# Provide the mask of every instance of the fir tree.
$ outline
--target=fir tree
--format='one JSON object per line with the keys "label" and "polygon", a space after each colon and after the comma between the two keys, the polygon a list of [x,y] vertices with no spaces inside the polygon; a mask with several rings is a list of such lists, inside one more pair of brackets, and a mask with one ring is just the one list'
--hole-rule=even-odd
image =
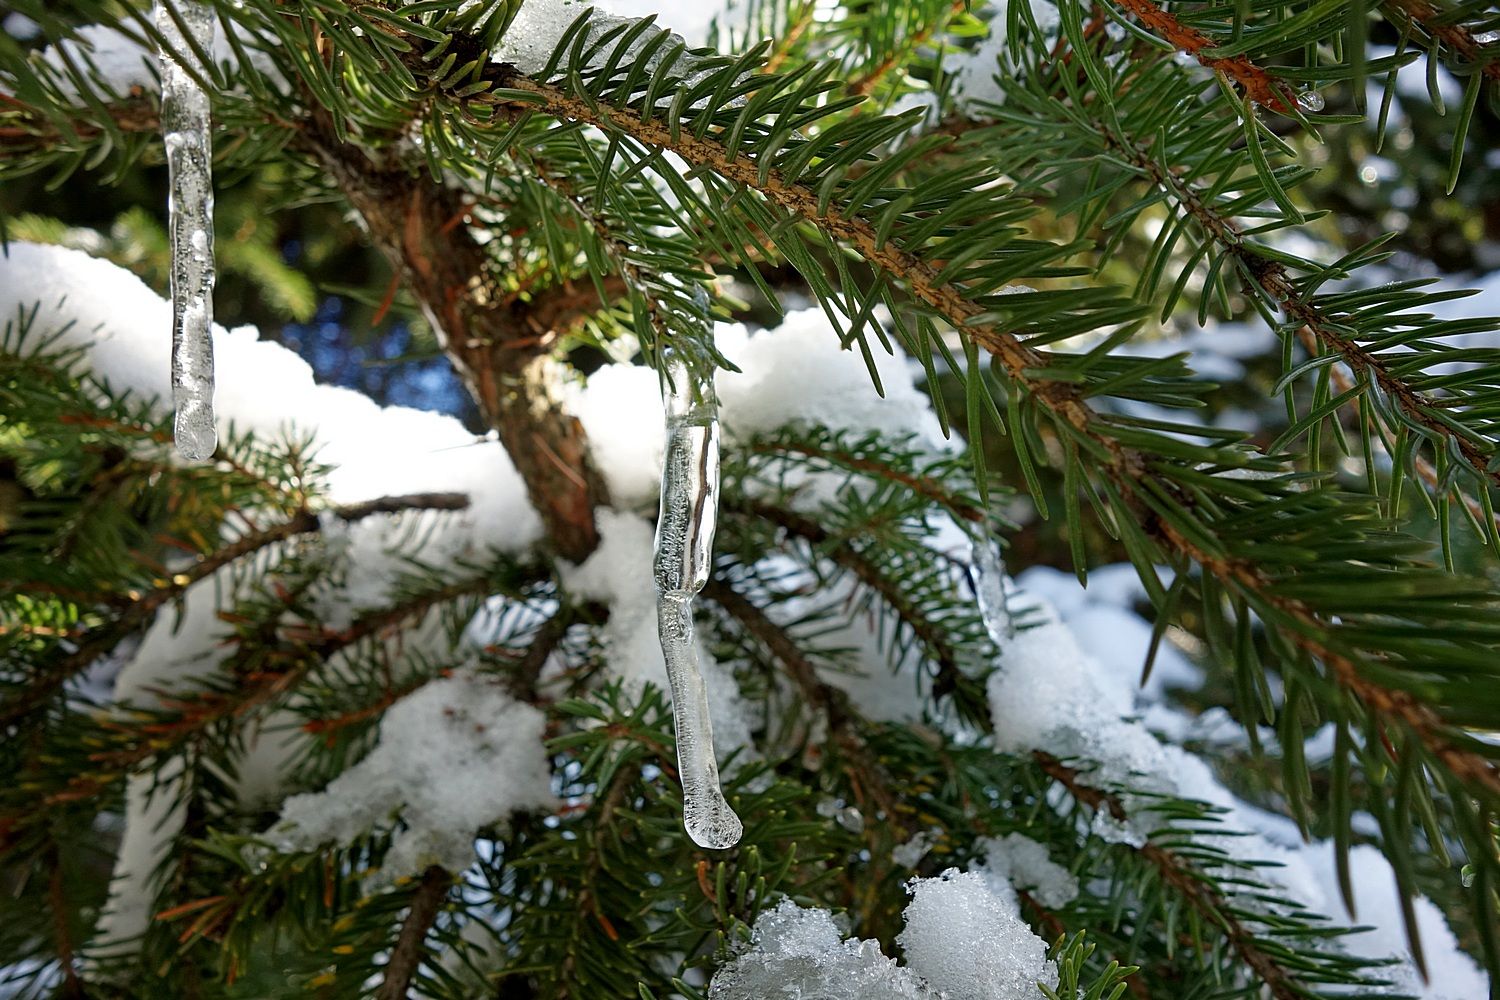
{"label": "fir tree", "polygon": [[[0,990],[15,996],[1262,998],[1483,995],[1500,961],[1500,648],[1496,322],[1454,303],[1464,292],[1407,273],[1413,251],[1455,267],[1479,263],[1452,206],[1482,201],[1500,77],[1499,15],[1483,2],[1268,0],[1259,3],[766,0],[596,12],[568,0],[8,0],[0,40],[0,178],[11,191],[0,275],[0,842]],[[272,220],[297,219],[309,269],[364,319],[409,318],[462,377],[486,433],[319,386],[289,351],[210,320],[309,318],[318,299]],[[1076,615],[1005,577],[1002,544],[1057,545],[1082,583],[1102,564],[1088,597],[1109,614]],[[1394,133],[1408,181],[1441,204],[1392,237],[1376,195],[1336,186]],[[97,196],[130,209],[80,231],[71,202]]]}

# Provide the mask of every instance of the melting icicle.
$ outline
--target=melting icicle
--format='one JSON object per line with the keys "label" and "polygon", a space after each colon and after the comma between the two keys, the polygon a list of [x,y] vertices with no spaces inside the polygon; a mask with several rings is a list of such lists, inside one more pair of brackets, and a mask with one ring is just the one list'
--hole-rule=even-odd
{"label": "melting icicle", "polygon": [[971,539],[971,580],[980,614],[991,640],[998,647],[1003,647],[1015,633],[1014,620],[1009,610],[1005,589],[1005,574],[997,544],[981,529]]}
{"label": "melting icicle", "polygon": [[665,363],[666,445],[654,566],[658,600],[659,634],[672,696],[679,769],[684,795],[684,825],[691,839],[701,847],[723,849],[738,843],[743,830],[742,823],[723,797],[713,747],[707,691],[699,669],[694,636],[693,599],[709,579],[718,504],[719,476],[719,428],[711,368],[706,375],[671,351]]}
{"label": "melting icicle", "polygon": [[156,24],[166,43],[158,53],[162,86],[162,126],[170,183],[169,216],[171,255],[170,289],[173,306],[172,375],[176,446],[181,456],[193,462],[210,458],[217,444],[213,413],[212,296],[214,283],[213,210],[209,97],[172,53],[193,60],[193,49],[165,4],[171,2],[191,38],[204,52],[212,52],[216,20],[210,7],[195,0],[165,0],[156,7]]}

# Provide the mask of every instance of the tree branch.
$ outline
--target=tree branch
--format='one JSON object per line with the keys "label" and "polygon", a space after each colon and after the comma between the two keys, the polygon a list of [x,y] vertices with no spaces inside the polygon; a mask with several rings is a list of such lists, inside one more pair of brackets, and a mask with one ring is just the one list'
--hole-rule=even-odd
{"label": "tree branch", "polygon": [[533,310],[518,301],[507,310],[491,276],[494,261],[461,220],[468,210],[459,193],[425,179],[397,163],[379,164],[358,148],[340,141],[329,123],[316,120],[304,132],[309,150],[328,171],[363,220],[372,239],[405,280],[464,379],[489,425],[495,429],[525,483],[532,506],[538,511],[553,549],[565,558],[580,563],[598,544],[593,509],[608,502],[607,488],[592,461],[581,424],[562,407],[560,369],[550,356],[558,332],[555,327],[538,333],[529,323],[546,318],[555,323],[576,309],[576,290],[568,290],[568,308],[552,303]]}
{"label": "tree branch", "polygon": [[799,183],[787,183],[778,171],[743,156],[729,157],[715,139],[672,128],[658,118],[646,119],[574,97],[554,85],[539,83],[507,66],[498,66],[491,75],[497,84],[533,94],[550,115],[591,124],[613,133],[626,135],[645,145],[674,152],[692,167],[710,169],[731,182],[760,193],[770,204],[817,227],[830,238],[856,249],[869,263],[904,283],[913,296],[994,357],[1011,381],[1098,455],[1098,473],[1108,480],[1143,528],[1155,541],[1199,564],[1205,571],[1264,611],[1277,613],[1286,621],[1277,627],[1288,640],[1327,665],[1335,679],[1372,711],[1395,718],[1415,734],[1428,751],[1460,778],[1500,800],[1500,770],[1483,756],[1455,746],[1445,734],[1446,726],[1430,707],[1406,692],[1390,690],[1363,677],[1355,661],[1320,638],[1337,630],[1301,600],[1281,594],[1261,567],[1242,558],[1214,556],[1153,511],[1141,492],[1146,483],[1186,511],[1201,512],[1201,501],[1154,468],[1154,455],[1122,443],[1101,426],[1099,417],[1076,384],[1047,377],[1048,356],[981,318],[985,307],[964,296],[963,289],[940,277],[933,265],[900,246],[898,240],[882,238],[865,218],[845,215],[838,204]]}
{"label": "tree branch", "polygon": [[850,766],[855,793],[864,811],[873,817],[879,813],[884,815],[883,825],[900,839],[908,835],[899,798],[891,789],[888,777],[875,759],[857,729],[857,720],[845,694],[819,678],[815,667],[787,632],[728,582],[717,576],[710,579],[702,591],[703,597],[717,604],[752,637],[763,645],[782,665],[806,701],[826,717],[829,730]]}
{"label": "tree branch", "polygon": [[[227,671],[239,681],[231,690],[212,689],[159,699],[168,716],[108,720],[103,725],[115,734],[116,748],[97,751],[90,757],[99,767],[71,778],[63,789],[41,794],[37,802],[27,809],[0,816],[0,855],[15,843],[20,832],[46,817],[53,808],[97,795],[125,778],[143,763],[179,748],[217,723],[240,717],[292,689],[316,665],[362,641],[422,620],[433,608],[462,597],[489,594],[495,589],[489,575],[444,584],[357,619],[347,630],[325,632],[311,641],[284,633],[274,621],[270,636],[257,635],[253,648],[244,645],[230,660]],[[236,676],[232,667],[242,658],[253,662],[253,671]]]}
{"label": "tree branch", "polygon": [[[0,729],[8,728],[60,691],[68,681],[118,645],[125,638],[152,621],[161,608],[182,596],[189,588],[237,560],[299,535],[319,531],[319,515],[305,509],[284,523],[246,535],[178,570],[152,591],[135,599],[107,629],[96,629],[82,637],[81,643],[43,676],[32,680],[19,695],[0,707]],[[469,507],[468,496],[457,493],[428,493],[383,497],[344,507],[331,508],[330,513],[349,524],[377,514],[419,510],[457,511]]]}
{"label": "tree branch", "polygon": [[1404,15],[1408,21],[1418,24],[1426,34],[1444,44],[1464,59],[1478,66],[1478,71],[1491,80],[1500,80],[1500,65],[1495,52],[1486,49],[1467,26],[1459,23],[1442,23],[1445,13],[1428,0],[1389,0],[1381,6]]}
{"label": "tree branch", "polygon": [[[1355,374],[1364,374],[1413,421],[1435,437],[1452,444],[1478,477],[1500,486],[1500,469],[1489,469],[1492,451],[1486,451],[1469,436],[1458,433],[1451,424],[1433,415],[1442,408],[1437,402],[1413,388],[1387,368],[1385,361],[1342,333],[1338,322],[1294,286],[1285,266],[1262,253],[1246,241],[1237,224],[1204,201],[1199,192],[1135,143],[1101,128],[1101,134],[1110,148],[1147,175],[1155,185],[1174,198],[1210,237],[1234,258],[1270,302],[1299,324],[1298,332],[1311,355],[1320,353],[1304,336],[1309,334],[1326,349],[1337,353]],[[1427,469],[1419,474],[1430,483],[1437,483],[1437,475],[1425,459],[1418,459]],[[1470,508],[1483,520],[1477,504]]]}
{"label": "tree branch", "polygon": [[414,894],[396,943],[386,964],[383,979],[374,996],[380,1000],[404,1000],[409,994],[410,983],[423,961],[425,939],[440,911],[453,880],[452,875],[444,868],[434,865],[426,869]]}
{"label": "tree branch", "polygon": [[1183,23],[1153,0],[1118,0],[1119,4],[1133,15],[1146,27],[1180,50],[1196,58],[1200,64],[1215,72],[1224,74],[1234,80],[1255,103],[1284,114],[1293,115],[1297,113],[1295,100],[1281,83],[1245,56],[1217,57],[1205,53],[1220,44],[1204,33]]}
{"label": "tree branch", "polygon": [[[1223,932],[1228,943],[1254,973],[1257,981],[1269,988],[1275,1000],[1305,1000],[1309,992],[1261,946],[1256,936],[1236,915],[1231,905],[1195,867],[1175,853],[1147,839],[1137,850],[1162,876],[1186,903]],[[1093,809],[1106,812],[1119,823],[1127,822],[1128,814],[1118,796],[1098,789],[1083,782],[1079,772],[1047,753],[1039,751],[1032,755],[1043,771],[1055,780],[1077,800]]]}

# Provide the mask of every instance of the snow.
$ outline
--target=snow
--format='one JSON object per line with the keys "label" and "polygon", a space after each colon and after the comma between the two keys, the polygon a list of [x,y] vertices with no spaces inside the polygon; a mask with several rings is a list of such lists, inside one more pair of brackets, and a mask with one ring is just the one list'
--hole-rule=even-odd
{"label": "snow", "polygon": [[[664,3],[653,0],[528,0],[517,13],[492,57],[495,62],[512,64],[523,73],[533,75],[541,72],[568,28],[583,11],[592,8],[596,11],[590,21],[591,37],[596,37],[622,21],[657,14],[656,25],[670,30],[690,48],[702,47],[708,42],[714,23],[725,17],[732,5],[732,0],[705,0],[699,3]],[[653,54],[651,63],[657,62],[671,46],[670,40]],[[639,48],[644,42],[638,39],[635,45]],[[678,69],[687,64],[679,60]]]}
{"label": "snow", "polygon": [[419,874],[432,864],[459,871],[472,863],[474,833],[519,811],[553,808],[550,765],[543,744],[545,717],[537,708],[514,700],[495,682],[460,673],[426,684],[391,707],[380,720],[378,745],[360,761],[339,775],[323,791],[289,796],[268,836],[281,850],[311,850],[326,844],[346,844],[400,814],[401,822],[380,872],[383,879]]}
{"label": "snow", "polygon": [[1047,957],[1047,946],[1020,917],[1013,898],[993,889],[990,880],[1000,876],[950,869],[936,878],[913,880],[907,887],[913,898],[904,912],[906,924],[897,939],[910,969],[923,978],[936,994],[948,1000],[1038,1000],[1038,982],[1057,987],[1056,967]]}
{"label": "snow", "polygon": [[[74,31],[73,36],[43,48],[37,58],[41,71],[54,86],[63,102],[82,103],[89,79],[96,78],[104,83],[107,92],[121,98],[137,93],[157,93],[160,87],[156,53],[135,38],[117,28],[104,25],[83,25]],[[282,79],[269,58],[257,48],[265,42],[250,37],[231,21],[216,19],[212,45],[207,47],[227,78],[233,80],[243,71],[239,63],[239,55],[227,35],[235,33],[249,55],[251,68],[277,87],[282,86]],[[84,75],[84,87],[73,78],[70,63]],[[0,93],[6,89],[0,80]]]}
{"label": "snow", "polygon": [[[1392,992],[1411,994],[1425,1000],[1469,1000],[1490,996],[1490,981],[1481,968],[1460,948],[1439,909],[1425,897],[1415,897],[1414,910],[1430,978],[1425,984],[1410,958],[1394,873],[1380,850],[1368,844],[1352,847],[1349,856],[1350,877],[1358,922],[1372,928],[1346,939],[1346,948],[1354,954],[1376,959],[1393,958],[1401,963],[1385,974],[1393,979]],[[1322,876],[1331,883],[1335,877],[1333,847],[1325,844],[1312,853],[1323,863]]]}
{"label": "snow", "polygon": [[[1159,703],[1163,692],[1138,689],[1137,643],[1129,641],[1122,607],[1141,596],[1129,566],[1091,574],[1089,592],[1055,570],[1030,570],[1021,579],[1068,611],[1066,617],[1032,592],[1011,600],[1013,609],[1035,601],[1027,620],[1042,619],[1042,625],[1020,630],[1001,650],[1000,668],[991,678],[989,690],[997,750],[1020,754],[1038,750],[1079,761],[1088,784],[1119,789],[1129,818],[1122,824],[1100,809],[1090,831],[1106,840],[1140,845],[1151,824],[1149,794],[1163,793],[1204,802],[1222,809],[1218,833],[1199,833],[1194,839],[1244,861],[1271,862],[1275,867],[1259,868],[1255,876],[1301,907],[1340,920],[1342,912],[1329,842],[1304,843],[1291,819],[1241,802],[1225,788],[1206,762],[1176,746],[1159,743],[1139,714],[1143,707],[1163,732],[1194,733],[1193,720],[1167,721],[1176,710]],[[1374,848],[1360,848],[1359,892],[1372,901],[1358,903],[1357,919],[1375,929],[1344,944],[1351,953],[1402,962],[1384,973],[1424,1000],[1443,1000],[1486,995],[1483,974],[1459,947],[1435,905],[1419,895],[1415,901],[1432,982],[1424,987],[1406,949],[1404,928],[1387,864]],[[1046,870],[1040,881],[1050,890],[1066,885],[1052,869],[1037,869],[1035,855],[1007,843],[1004,859],[991,854],[981,874]],[[1069,625],[1104,621],[1099,612],[1114,607],[1113,626],[1098,633],[1112,641],[1096,643],[1086,652]],[[1319,729],[1310,739],[1314,752],[1324,751],[1330,734]],[[1264,902],[1246,896],[1241,905],[1264,907]]]}
{"label": "snow", "polygon": [[1001,838],[987,838],[980,843],[985,850],[984,873],[1005,879],[1009,886],[1029,892],[1040,904],[1052,910],[1063,907],[1077,897],[1079,889],[1077,878],[1069,871],[1051,860],[1044,845],[1020,833],[1011,833]]}
{"label": "snow", "polygon": [[709,1000],[937,1000],[913,974],[882,954],[876,941],[853,939],[845,940],[829,911],[803,908],[785,898],[775,908],[761,913],[753,927],[751,948],[716,971],[709,987]]}

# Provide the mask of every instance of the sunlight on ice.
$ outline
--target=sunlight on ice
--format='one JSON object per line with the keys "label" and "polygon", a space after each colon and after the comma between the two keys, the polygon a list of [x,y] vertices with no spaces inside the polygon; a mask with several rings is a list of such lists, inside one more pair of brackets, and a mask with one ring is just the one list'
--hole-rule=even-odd
{"label": "sunlight on ice", "polygon": [[678,758],[684,798],[684,825],[694,842],[706,848],[729,848],[739,841],[743,824],[722,796],[714,751],[707,691],[697,662],[692,611],[694,597],[707,582],[712,563],[712,547],[718,508],[720,431],[712,371],[696,371],[673,351],[664,362],[663,394],[666,406],[666,444],[654,565],[660,640],[672,695]]}
{"label": "sunlight on ice", "polygon": [[169,215],[171,250],[170,286],[173,311],[172,383],[175,412],[175,437],[179,454],[191,461],[207,460],[217,445],[213,408],[214,379],[212,346],[214,266],[213,247],[213,189],[211,169],[210,106],[208,95],[172,53],[194,60],[195,56],[182,28],[205,53],[213,50],[216,21],[211,7],[191,0],[173,0],[181,26],[164,3],[156,7],[156,24],[166,43],[158,53],[162,80],[162,127],[170,182]]}

